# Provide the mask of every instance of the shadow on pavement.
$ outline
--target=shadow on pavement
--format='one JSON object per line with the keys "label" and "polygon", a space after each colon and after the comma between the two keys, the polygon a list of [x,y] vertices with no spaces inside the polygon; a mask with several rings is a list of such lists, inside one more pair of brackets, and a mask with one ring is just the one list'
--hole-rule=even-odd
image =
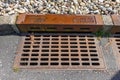
{"label": "shadow on pavement", "polygon": [[119,71],[110,79],[113,80],[120,80],[120,71]]}

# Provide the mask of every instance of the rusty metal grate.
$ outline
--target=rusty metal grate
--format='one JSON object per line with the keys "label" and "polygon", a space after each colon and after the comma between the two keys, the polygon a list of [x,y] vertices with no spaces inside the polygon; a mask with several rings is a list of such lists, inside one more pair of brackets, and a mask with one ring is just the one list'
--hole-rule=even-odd
{"label": "rusty metal grate", "polygon": [[98,45],[96,39],[93,35],[88,35],[72,34],[65,34],[59,33],[61,34],[55,34],[57,35],[50,33],[52,34],[47,34],[43,33],[45,34],[35,34],[32,36],[34,40],[32,40],[30,39],[30,35],[25,35],[27,36],[23,37],[19,47],[18,48],[18,49],[14,64],[14,67],[21,68],[34,68],[47,69],[103,69],[105,68],[103,60],[102,54]]}
{"label": "rusty metal grate", "polygon": [[111,43],[113,51],[113,52],[116,58],[119,69],[120,67],[120,62],[119,64],[120,60],[120,32],[115,34],[111,37],[112,45]]}

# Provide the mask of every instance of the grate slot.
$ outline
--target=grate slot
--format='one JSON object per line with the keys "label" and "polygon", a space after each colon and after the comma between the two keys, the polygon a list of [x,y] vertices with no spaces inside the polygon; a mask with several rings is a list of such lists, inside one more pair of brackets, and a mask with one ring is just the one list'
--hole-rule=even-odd
{"label": "grate slot", "polygon": [[21,62],[20,65],[23,66],[27,66],[29,64],[26,62]]}
{"label": "grate slot", "polygon": [[71,63],[71,65],[74,65],[72,66],[76,65],[80,65],[80,63],[78,63],[74,62],[76,63]]}
{"label": "grate slot", "polygon": [[32,66],[35,66],[39,64],[35,62],[33,62],[29,64]]}
{"label": "grate slot", "polygon": [[22,56],[29,56],[29,54],[23,53]]}
{"label": "grate slot", "polygon": [[35,53],[33,54],[30,55],[32,56],[39,56],[39,54]]}

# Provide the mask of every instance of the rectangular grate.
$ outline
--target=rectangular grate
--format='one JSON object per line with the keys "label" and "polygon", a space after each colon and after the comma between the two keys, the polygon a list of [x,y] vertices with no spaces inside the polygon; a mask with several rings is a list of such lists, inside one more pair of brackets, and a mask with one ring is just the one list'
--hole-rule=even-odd
{"label": "rectangular grate", "polygon": [[116,33],[118,34],[114,34],[111,39],[112,43],[111,45],[112,45],[113,52],[116,58],[119,69],[120,69],[120,33]]}
{"label": "rectangular grate", "polygon": [[103,58],[102,53],[97,43],[97,41],[93,34],[88,35],[74,34],[76,33],[70,34],[61,34],[63,33],[56,34],[58,33],[54,34],[50,33],[48,34],[42,33],[44,34],[25,35],[27,36],[22,37],[22,40],[20,44],[19,45],[17,53],[14,64],[14,67],[20,68],[24,68],[37,69],[35,68],[44,69],[104,69],[105,67]]}

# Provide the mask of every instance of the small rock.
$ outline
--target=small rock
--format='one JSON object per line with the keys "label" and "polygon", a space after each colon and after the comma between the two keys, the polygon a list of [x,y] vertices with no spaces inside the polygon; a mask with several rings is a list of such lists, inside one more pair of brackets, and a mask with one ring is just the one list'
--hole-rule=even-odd
{"label": "small rock", "polygon": [[39,11],[43,10],[43,7],[41,5],[38,9]]}
{"label": "small rock", "polygon": [[25,13],[25,10],[24,9],[18,10],[20,9],[15,9],[16,12],[21,13]]}
{"label": "small rock", "polygon": [[111,6],[109,4],[105,4],[106,9],[107,8]]}
{"label": "small rock", "polygon": [[100,13],[99,10],[95,10],[94,13],[95,14],[99,14]]}
{"label": "small rock", "polygon": [[85,6],[85,3],[83,2],[80,3],[81,6]]}
{"label": "small rock", "polygon": [[77,0],[73,0],[74,3],[77,4],[78,4],[78,1]]}
{"label": "small rock", "polygon": [[98,7],[97,6],[93,6],[94,11],[95,10],[98,10]]}
{"label": "small rock", "polygon": [[105,0],[99,0],[99,2],[103,2]]}
{"label": "small rock", "polygon": [[120,3],[120,0],[116,0],[116,2]]}
{"label": "small rock", "polygon": [[53,9],[49,12],[52,13],[57,13],[57,10],[55,9]]}
{"label": "small rock", "polygon": [[7,13],[10,15],[15,14],[15,11],[11,11]]}
{"label": "small rock", "polygon": [[9,7],[5,9],[7,10],[6,11],[8,12],[12,10],[13,9]]}

